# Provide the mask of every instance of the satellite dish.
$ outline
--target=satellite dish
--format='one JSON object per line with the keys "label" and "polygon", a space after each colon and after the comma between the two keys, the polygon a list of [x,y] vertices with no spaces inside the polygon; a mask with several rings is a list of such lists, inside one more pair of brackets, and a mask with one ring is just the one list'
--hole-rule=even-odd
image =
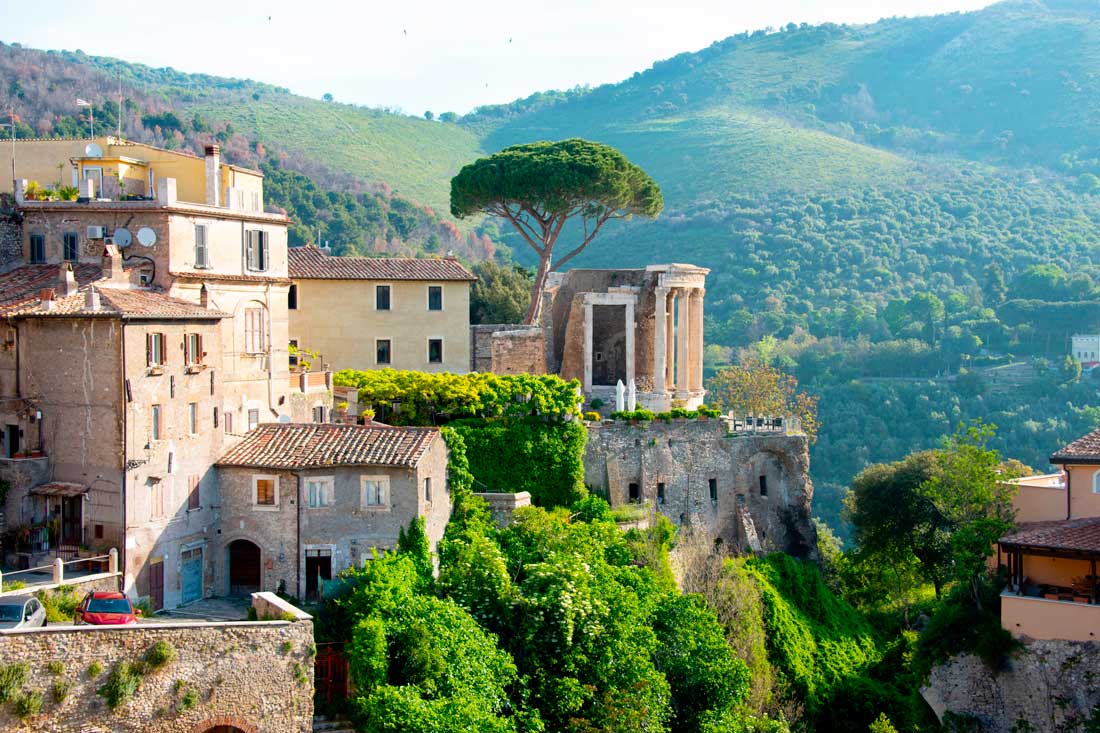
{"label": "satellite dish", "polygon": [[290,415],[282,414],[277,418],[277,422],[281,424],[288,424],[292,422]]}
{"label": "satellite dish", "polygon": [[113,243],[120,248],[127,248],[132,242],[132,234],[125,228],[120,227],[113,231]]}
{"label": "satellite dish", "polygon": [[85,150],[85,157],[100,158],[103,154],[101,147],[97,144],[93,142],[86,145]]}
{"label": "satellite dish", "polygon": [[140,244],[147,247],[153,246],[157,240],[157,236],[155,230],[149,227],[141,227],[137,233],[137,239]]}

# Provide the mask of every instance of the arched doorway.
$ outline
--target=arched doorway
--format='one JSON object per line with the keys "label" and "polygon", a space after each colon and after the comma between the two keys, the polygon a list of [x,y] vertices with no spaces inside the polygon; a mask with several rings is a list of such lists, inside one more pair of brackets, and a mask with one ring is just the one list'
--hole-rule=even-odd
{"label": "arched doorway", "polygon": [[[244,595],[259,591],[261,586],[261,552],[258,546],[248,540],[241,539],[231,542],[228,548],[229,582],[229,595]],[[214,733],[224,733],[222,730]]]}
{"label": "arched doorway", "polygon": [[234,726],[224,725],[220,725],[218,726],[207,729],[204,733],[245,733],[243,730]]}

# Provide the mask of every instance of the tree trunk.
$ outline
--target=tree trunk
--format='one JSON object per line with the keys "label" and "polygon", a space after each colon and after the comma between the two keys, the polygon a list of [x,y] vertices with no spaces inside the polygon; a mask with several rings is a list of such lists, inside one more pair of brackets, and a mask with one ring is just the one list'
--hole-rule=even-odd
{"label": "tree trunk", "polygon": [[531,301],[524,319],[524,325],[536,325],[540,316],[542,300],[542,293],[547,275],[550,269],[551,261],[550,253],[540,258],[539,266],[534,279]]}

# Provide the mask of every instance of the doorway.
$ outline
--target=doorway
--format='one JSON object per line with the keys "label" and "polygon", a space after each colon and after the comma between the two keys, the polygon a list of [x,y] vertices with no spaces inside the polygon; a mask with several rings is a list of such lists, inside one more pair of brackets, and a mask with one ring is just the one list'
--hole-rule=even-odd
{"label": "doorway", "polygon": [[592,384],[604,386],[614,386],[621,380],[625,383],[627,379],[626,326],[626,305],[593,305],[592,310]]}
{"label": "doorway", "polygon": [[323,593],[323,581],[331,580],[331,549],[306,549],[306,598],[312,600],[319,601]]}
{"label": "doorway", "polygon": [[247,540],[240,539],[230,543],[228,550],[230,595],[246,595],[260,590],[261,580],[261,554],[258,546]]}
{"label": "doorway", "polygon": [[19,425],[8,424],[5,428],[4,435],[4,456],[11,459],[19,450]]}
{"label": "doorway", "polygon": [[162,558],[155,561],[151,561],[149,565],[149,585],[150,601],[154,611],[161,610],[164,606],[164,563]]}
{"label": "doorway", "polygon": [[61,498],[60,545],[78,545],[83,544],[83,519],[82,515],[83,503],[83,495]]}
{"label": "doorway", "polygon": [[185,604],[200,600],[203,595],[203,547],[198,547],[181,552],[181,603]]}

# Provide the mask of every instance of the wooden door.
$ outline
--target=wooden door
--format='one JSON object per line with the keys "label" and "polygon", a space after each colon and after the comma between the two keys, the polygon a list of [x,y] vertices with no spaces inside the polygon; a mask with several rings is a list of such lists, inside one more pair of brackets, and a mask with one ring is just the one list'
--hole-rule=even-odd
{"label": "wooden door", "polygon": [[163,561],[157,561],[149,564],[149,577],[150,599],[153,610],[159,610],[163,608],[164,604],[164,565]]}

